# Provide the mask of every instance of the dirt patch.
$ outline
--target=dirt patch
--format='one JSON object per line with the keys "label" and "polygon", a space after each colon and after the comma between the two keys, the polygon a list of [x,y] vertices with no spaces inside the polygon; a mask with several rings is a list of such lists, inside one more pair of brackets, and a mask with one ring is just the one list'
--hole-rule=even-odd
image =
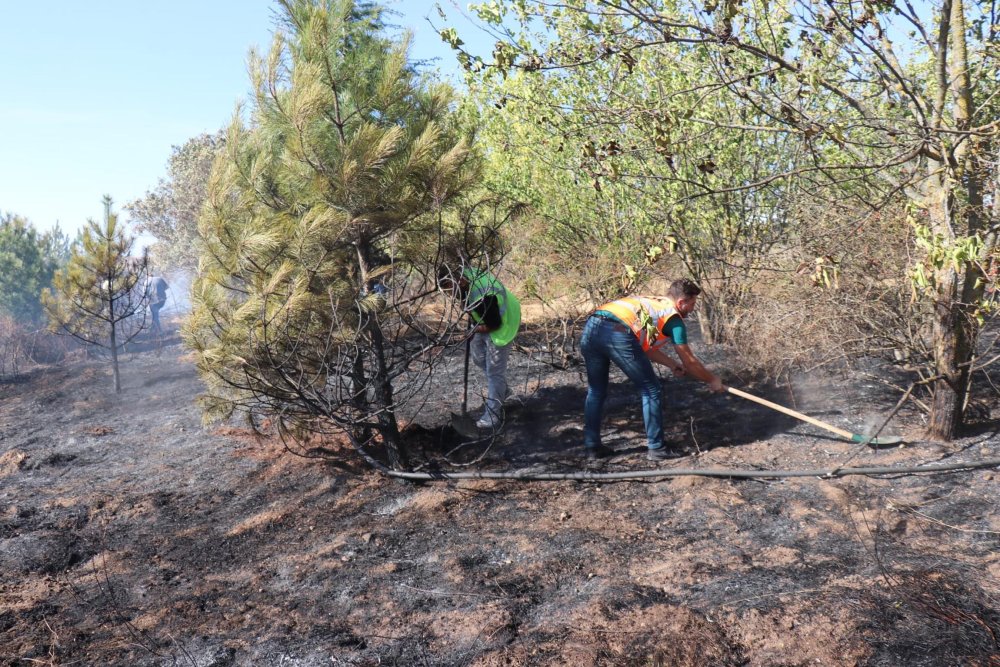
{"label": "dirt patch", "polygon": [[[327,462],[290,456],[282,443],[233,424],[204,428],[192,399],[202,390],[187,352],[175,345],[135,352],[122,361],[124,394],[113,396],[106,367],[93,361],[35,371],[0,388],[0,664],[187,665],[573,665],[991,665],[1000,659],[1000,565],[995,471],[867,477],[735,480],[687,476],[610,484],[473,480],[415,485],[387,479],[367,468],[344,442],[322,442]],[[839,467],[969,461],[1000,456],[1000,439],[990,423],[949,446],[912,440],[906,447],[882,451],[861,448],[754,405],[665,378],[669,438],[689,453],[664,468],[829,470]],[[512,360],[515,395],[499,437],[463,442],[446,425],[460,402],[461,351],[456,353],[425,390],[419,410],[404,415],[408,442],[420,469],[502,470],[577,471],[588,467],[581,457],[583,385],[579,365],[560,371],[517,354]],[[854,431],[895,402],[877,388],[812,376],[796,380],[793,391],[754,387],[753,391]],[[621,377],[613,378],[604,438],[617,455],[592,470],[608,472],[647,470],[639,398]],[[916,431],[916,416],[903,413],[893,427]],[[725,367],[723,351],[706,349],[709,365]]]}
{"label": "dirt patch", "polygon": [[0,477],[4,477],[12,474],[18,471],[28,456],[23,452],[15,449],[9,450],[0,455]]}

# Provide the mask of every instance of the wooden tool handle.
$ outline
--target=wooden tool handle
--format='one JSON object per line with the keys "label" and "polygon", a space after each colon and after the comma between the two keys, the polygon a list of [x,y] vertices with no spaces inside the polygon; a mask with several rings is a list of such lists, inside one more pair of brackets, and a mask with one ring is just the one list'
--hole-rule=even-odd
{"label": "wooden tool handle", "polygon": [[834,433],[849,440],[854,440],[854,434],[822,421],[753,395],[734,388],[726,386],[729,393],[760,404],[787,415]]}

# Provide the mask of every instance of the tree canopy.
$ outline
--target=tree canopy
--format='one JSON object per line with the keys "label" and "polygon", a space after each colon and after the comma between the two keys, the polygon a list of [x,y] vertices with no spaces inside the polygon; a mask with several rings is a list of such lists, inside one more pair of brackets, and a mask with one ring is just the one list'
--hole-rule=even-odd
{"label": "tree canopy", "polygon": [[[700,3],[626,0],[558,3],[522,0],[498,0],[471,5],[485,28],[498,38],[490,59],[468,52],[453,27],[439,32],[456,50],[473,83],[498,110],[488,113],[534,127],[517,140],[499,119],[496,151],[533,149],[548,173],[562,173],[561,185],[588,183],[604,210],[597,216],[556,210],[579,239],[600,246],[599,235],[644,226],[647,235],[625,234],[633,254],[651,239],[677,240],[681,258],[691,273],[714,289],[739,293],[762,286],[754,269],[781,259],[754,250],[776,241],[775,251],[785,254],[810,234],[809,201],[854,214],[834,217],[844,225],[827,233],[844,238],[888,210],[905,210],[913,240],[913,260],[906,275],[929,307],[921,311],[928,338],[934,338],[924,379],[934,388],[931,434],[951,438],[961,418],[984,299],[985,271],[996,251],[994,198],[985,195],[997,182],[998,16],[990,3],[954,1],[917,6],[902,2],[740,2]],[[500,182],[535,193],[547,180],[523,177],[524,167],[503,163]],[[815,259],[824,284],[848,257],[839,251]],[[833,246],[807,241],[803,247]]]}
{"label": "tree canopy", "polygon": [[13,214],[5,214],[0,217],[0,311],[29,326],[39,326],[45,318],[41,298],[43,289],[51,286],[54,272],[67,261],[69,253],[69,241],[59,228],[39,234],[32,224],[25,219]]}
{"label": "tree canopy", "polygon": [[224,132],[202,134],[174,147],[168,162],[167,175],[157,186],[142,197],[125,205],[136,231],[152,234],[158,241],[151,247],[151,254],[158,265],[157,270],[161,273],[166,269],[195,269],[198,257],[197,240],[198,236],[197,221],[207,196],[207,186],[213,163],[224,147]]}
{"label": "tree canopy", "polygon": [[111,357],[114,390],[117,394],[121,389],[118,361],[119,352],[144,329],[146,308],[145,281],[147,274],[147,255],[132,256],[135,238],[127,233],[117,214],[112,212],[111,196],[104,196],[104,216],[101,221],[89,220],[82,232],[79,244],[73,246],[68,263],[55,274],[52,288],[43,292],[43,302],[49,317],[49,326],[53,331],[70,335],[92,348],[108,353]]}
{"label": "tree canopy", "polygon": [[[381,8],[348,0],[282,0],[282,25],[268,54],[250,56],[254,96],[246,112],[240,108],[227,132],[224,153],[213,169],[199,229],[204,249],[193,289],[193,313],[185,335],[199,354],[199,366],[211,389],[205,407],[217,417],[241,408],[251,414],[270,417],[286,434],[338,429],[360,448],[376,439],[386,444],[392,466],[405,466],[405,451],[400,450],[395,410],[403,396],[397,390],[412,365],[425,357],[427,332],[412,317],[429,293],[421,282],[441,243],[446,209],[475,183],[477,170],[470,143],[450,119],[454,95],[448,86],[421,79],[408,62],[408,38],[395,42],[384,35]],[[378,295],[372,289],[379,280],[389,284],[388,294]]]}

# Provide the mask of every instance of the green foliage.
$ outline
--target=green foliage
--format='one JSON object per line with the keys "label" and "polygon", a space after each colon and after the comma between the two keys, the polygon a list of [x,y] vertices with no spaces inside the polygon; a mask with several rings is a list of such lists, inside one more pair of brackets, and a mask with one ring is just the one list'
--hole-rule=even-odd
{"label": "green foliage", "polygon": [[[680,258],[696,279],[705,284],[709,319],[721,323],[730,317],[714,312],[713,295],[725,290],[738,302],[751,290],[771,259],[757,248],[786,251],[810,235],[810,221],[790,217],[802,198],[834,205],[851,201],[858,221],[903,196],[927,211],[930,236],[944,240],[916,247],[916,264],[939,267],[928,299],[939,307],[920,312],[954,312],[934,329],[937,375],[965,377],[937,385],[935,404],[934,433],[951,438],[967,373],[977,331],[969,314],[983,300],[983,270],[997,249],[995,194],[988,196],[996,177],[996,108],[1000,87],[997,71],[996,13],[989,3],[912,4],[907,2],[855,0],[834,4],[795,0],[776,6],[766,0],[672,0],[552,3],[523,0],[492,0],[473,4],[472,10],[499,38],[492,61],[477,60],[449,36],[472,80],[483,92],[483,104],[502,108],[498,114],[541,128],[544,139],[523,141],[547,167],[575,174],[599,193],[626,187],[624,197],[594,218],[617,227],[617,211],[678,238]],[[832,290],[844,282],[835,267],[853,263],[833,254],[815,276]],[[568,225],[584,244],[596,242],[594,221],[579,216]],[[623,244],[641,248],[642,238],[627,228]],[[518,137],[511,132],[493,146],[506,150]],[[621,262],[635,271],[638,262]]]}
{"label": "green foliage", "polygon": [[151,233],[158,241],[150,248],[160,273],[167,269],[194,269],[197,263],[197,220],[207,196],[207,186],[213,163],[224,147],[224,134],[220,132],[215,134],[203,134],[189,140],[180,146],[175,146],[169,159],[166,179],[161,179],[155,189],[146,193],[143,197],[124,205],[137,231]]}
{"label": "green foliage", "polygon": [[[480,141],[487,147],[489,187],[511,197],[529,201],[546,225],[536,240],[542,254],[552,259],[555,274],[578,276],[578,284],[597,301],[635,289],[657,273],[685,271],[704,285],[710,305],[735,299],[767,264],[766,253],[787,230],[788,184],[766,182],[770,168],[795,169],[797,140],[773,132],[758,138],[753,128],[769,123],[764,114],[743,111],[743,116],[719,90],[717,66],[707,54],[680,44],[641,48],[643,39],[655,39],[652,29],[608,14],[594,16],[578,11],[551,12],[535,3],[533,20],[524,20],[510,43],[523,50],[518,71],[498,78],[496,65],[468,75],[483,121]],[[538,57],[551,71],[540,71],[531,61]],[[531,27],[540,23],[548,30],[533,34]],[[709,317],[722,310],[706,308]]]}
{"label": "green foliage", "polygon": [[37,326],[41,324],[44,314],[41,298],[42,290],[51,286],[54,273],[68,258],[69,243],[67,238],[58,227],[41,234],[26,220],[11,214],[0,215],[0,313],[5,314],[29,326]]}
{"label": "green foliage", "polygon": [[90,219],[83,230],[79,244],[73,246],[67,265],[55,273],[52,289],[43,291],[42,299],[49,318],[49,326],[55,332],[68,334],[90,346],[111,353],[115,391],[120,391],[117,357],[119,351],[139,334],[145,324],[145,307],[144,290],[147,267],[147,256],[132,257],[134,238],[127,235],[124,224],[119,223],[117,214],[111,212],[112,198],[104,196],[105,215],[101,223]]}
{"label": "green foliage", "polygon": [[[914,230],[916,246],[923,251],[923,261],[913,265],[910,276],[916,290],[922,293],[934,291],[937,287],[938,277],[945,273],[961,271],[965,266],[976,263],[985,255],[985,243],[978,234],[950,239],[919,222],[911,216],[909,221]],[[980,284],[976,288],[980,288],[984,285]]]}
{"label": "green foliage", "polygon": [[[381,34],[381,9],[348,1],[282,1],[286,31],[277,33],[269,55],[251,55],[251,74],[255,93],[246,121],[239,109],[227,133],[225,151],[213,170],[199,230],[204,249],[193,289],[193,314],[184,334],[199,356],[199,367],[212,389],[206,404],[209,416],[224,416],[238,407],[282,417],[275,423],[291,432],[336,425],[360,443],[372,429],[392,447],[396,432],[394,378],[414,357],[396,354],[395,342],[407,326],[393,315],[414,304],[401,280],[412,267],[431,264],[446,209],[477,180],[477,171],[469,140],[458,133],[449,117],[454,93],[445,85],[419,79],[407,62],[408,40],[393,43]],[[383,314],[367,296],[385,264],[393,268],[382,280],[400,280]]]}

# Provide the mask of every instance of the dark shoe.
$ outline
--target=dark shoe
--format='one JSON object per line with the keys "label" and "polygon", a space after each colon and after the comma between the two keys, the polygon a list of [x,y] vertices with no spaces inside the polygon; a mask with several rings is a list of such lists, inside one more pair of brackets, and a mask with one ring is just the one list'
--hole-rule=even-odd
{"label": "dark shoe", "polygon": [[598,445],[594,447],[586,447],[586,453],[587,459],[592,461],[610,457],[616,452],[612,449],[602,445]]}
{"label": "dark shoe", "polygon": [[647,459],[651,461],[661,461],[674,459],[683,457],[685,453],[664,447],[647,450]]}

